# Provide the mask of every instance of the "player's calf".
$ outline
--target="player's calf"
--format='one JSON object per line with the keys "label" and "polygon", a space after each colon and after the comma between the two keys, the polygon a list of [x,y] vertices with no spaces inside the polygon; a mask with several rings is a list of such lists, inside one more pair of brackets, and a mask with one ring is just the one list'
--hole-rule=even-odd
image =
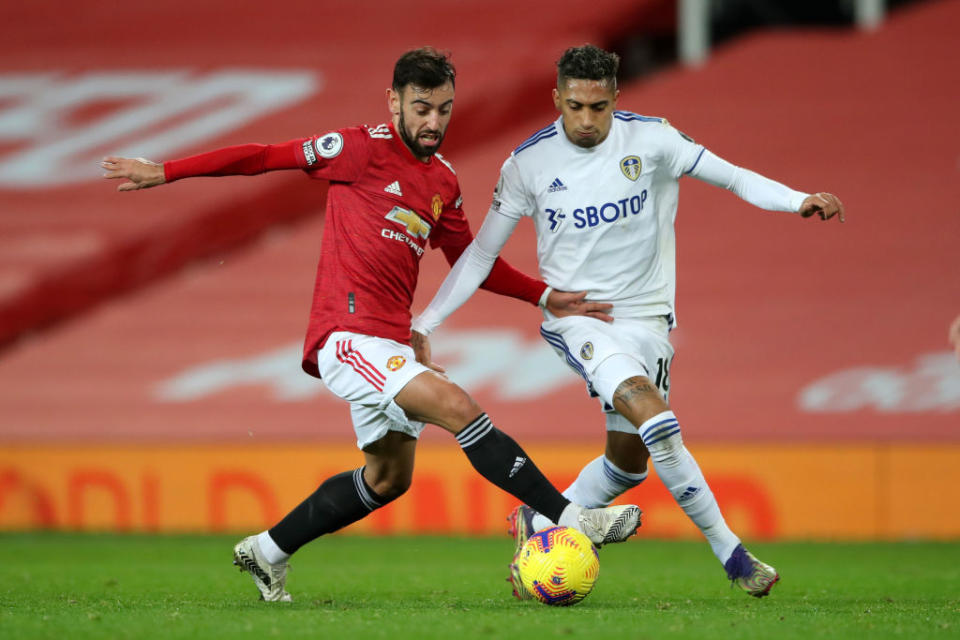
{"label": "player's calf", "polygon": [[649,452],[657,474],[683,511],[698,527],[707,539],[715,555],[721,563],[726,563],[740,541],[726,525],[715,498],[700,468],[683,443],[679,422],[671,411],[665,411],[649,419],[639,427],[638,432]]}

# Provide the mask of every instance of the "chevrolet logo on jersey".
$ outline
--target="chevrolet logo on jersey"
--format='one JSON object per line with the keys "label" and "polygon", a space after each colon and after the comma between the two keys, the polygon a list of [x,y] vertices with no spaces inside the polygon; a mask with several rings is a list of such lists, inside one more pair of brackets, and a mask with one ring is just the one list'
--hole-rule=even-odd
{"label": "chevrolet logo on jersey", "polygon": [[392,210],[384,217],[389,220],[400,223],[405,226],[408,234],[412,237],[419,237],[425,239],[428,237],[431,231],[431,226],[414,212],[394,205]]}
{"label": "chevrolet logo on jersey", "polygon": [[625,176],[632,181],[636,181],[640,175],[642,168],[642,164],[640,158],[636,156],[627,156],[620,161],[620,168]]}

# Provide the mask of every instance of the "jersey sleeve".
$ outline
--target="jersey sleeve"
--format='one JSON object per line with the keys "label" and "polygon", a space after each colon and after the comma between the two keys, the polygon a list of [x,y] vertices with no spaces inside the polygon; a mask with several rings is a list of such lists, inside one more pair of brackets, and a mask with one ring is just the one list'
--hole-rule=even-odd
{"label": "jersey sleeve", "polygon": [[358,179],[369,159],[370,153],[368,139],[362,128],[350,128],[309,138],[301,138],[278,144],[248,144],[231,146],[179,159],[163,162],[165,181],[170,182],[190,177],[242,175],[255,175],[271,171],[301,168],[314,178],[349,182]]}
{"label": "jersey sleeve", "polygon": [[297,160],[301,168],[312,178],[343,182],[353,182],[361,176],[371,157],[371,148],[369,136],[363,127],[352,127],[329,132],[303,140],[297,150]]}
{"label": "jersey sleeve", "polygon": [[[546,287],[544,283],[521,272],[501,258],[496,257],[518,219],[502,217],[491,211],[488,217],[495,215],[511,222],[508,227],[498,230],[503,236],[487,231],[485,237],[488,241],[480,246],[490,255],[495,257],[488,276],[479,287],[494,293],[526,301],[536,305]],[[474,239],[470,226],[462,207],[462,198],[457,184],[454,203],[441,217],[434,231],[430,236],[430,244],[432,248],[441,248],[450,266],[455,264]],[[485,219],[483,228],[489,227]]]}
{"label": "jersey sleeve", "polygon": [[166,183],[190,177],[242,175],[255,175],[269,171],[299,168],[301,164],[298,160],[298,150],[303,142],[302,138],[278,144],[251,144],[237,145],[214,150],[178,159],[165,161],[163,165]]}
{"label": "jersey sleeve", "polygon": [[742,199],[758,207],[773,211],[798,212],[805,198],[810,194],[793,190],[785,185],[749,170],[730,163],[706,150],[698,164],[690,175],[710,184],[729,190]]}
{"label": "jersey sleeve", "polygon": [[[502,258],[497,256],[487,277],[479,287],[496,294],[510,297],[529,302],[534,305],[538,305],[541,297],[547,286],[544,282],[531,277],[515,268]],[[451,267],[455,265],[459,258],[465,251],[467,247],[459,247],[449,246],[443,248],[444,255]],[[511,225],[516,224],[514,219],[498,216],[498,219],[502,220]]]}
{"label": "jersey sleeve", "polygon": [[[519,220],[502,216],[491,210],[480,229],[476,238],[458,258],[428,307],[412,324],[413,330],[428,335],[468,299],[481,285],[488,290],[536,303],[546,286],[515,270],[497,257]],[[530,281],[526,286],[524,280]]]}
{"label": "jersey sleeve", "polygon": [[672,126],[664,122],[659,131],[659,137],[661,159],[674,178],[679,178],[694,171],[700,160],[704,151],[704,147],[698,144]]}
{"label": "jersey sleeve", "polygon": [[516,219],[526,216],[532,216],[536,209],[536,203],[534,197],[529,192],[523,182],[521,171],[516,159],[515,155],[511,155],[502,165],[499,179],[494,191],[491,209],[505,216]]}

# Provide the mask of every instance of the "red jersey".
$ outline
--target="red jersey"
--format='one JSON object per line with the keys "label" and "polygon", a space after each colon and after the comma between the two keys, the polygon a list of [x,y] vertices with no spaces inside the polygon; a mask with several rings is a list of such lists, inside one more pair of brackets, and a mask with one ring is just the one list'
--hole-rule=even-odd
{"label": "red jersey", "polygon": [[344,330],[408,343],[410,338],[411,308],[421,258],[428,243],[433,249],[446,245],[465,247],[473,238],[462,209],[459,185],[452,168],[437,155],[424,163],[414,156],[391,126],[346,128],[303,142],[301,164],[311,177],[329,180],[324,233],[304,355],[304,366],[315,373],[317,350],[332,331]]}
{"label": "red jersey", "polygon": [[[425,247],[442,248],[449,263],[453,264],[473,238],[461,206],[462,198],[454,170],[438,153],[425,163],[415,157],[390,124],[374,127],[353,127],[278,145],[241,145],[163,163],[167,182],[198,175],[249,175],[271,170],[301,168],[312,178],[329,180],[323,240],[303,356],[303,370],[319,378],[316,353],[333,331],[342,330],[410,343],[411,304]],[[547,285],[524,275],[499,258],[482,288],[536,304]]]}

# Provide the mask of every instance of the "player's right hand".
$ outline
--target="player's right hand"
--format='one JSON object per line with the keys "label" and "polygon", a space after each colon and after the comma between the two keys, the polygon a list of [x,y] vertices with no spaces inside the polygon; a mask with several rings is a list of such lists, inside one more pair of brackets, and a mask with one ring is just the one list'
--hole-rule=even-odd
{"label": "player's right hand", "polygon": [[414,351],[417,362],[418,362],[431,369],[440,373],[445,373],[445,369],[432,361],[431,347],[427,336],[412,329],[411,334],[411,345]]}
{"label": "player's right hand", "polygon": [[157,186],[165,183],[165,175],[163,165],[144,158],[128,158],[108,156],[101,163],[101,167],[106,170],[103,178],[110,179],[128,179],[117,187],[117,191],[132,191]]}

